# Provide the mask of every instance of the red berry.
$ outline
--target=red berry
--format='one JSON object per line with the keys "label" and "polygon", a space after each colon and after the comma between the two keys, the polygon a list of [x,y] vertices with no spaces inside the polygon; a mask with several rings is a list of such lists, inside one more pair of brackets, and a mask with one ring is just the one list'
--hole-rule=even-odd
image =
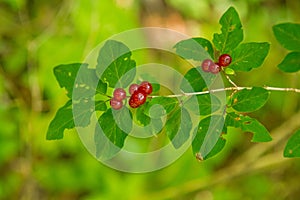
{"label": "red berry", "polygon": [[138,89],[140,91],[142,91],[147,95],[151,94],[153,90],[151,83],[150,83],[147,81],[143,81],[140,85]]}
{"label": "red berry", "polygon": [[218,64],[219,63],[214,63],[214,64],[210,66],[210,72],[214,74],[216,74],[220,72],[221,68]]}
{"label": "red berry", "polygon": [[114,98],[113,98],[110,100],[110,104],[113,109],[118,110],[122,108],[123,106],[123,102],[118,100]]}
{"label": "red berry", "polygon": [[207,59],[203,60],[203,61],[201,65],[203,71],[206,72],[210,72],[210,67],[214,65],[215,63],[210,59]]}
{"label": "red berry", "polygon": [[113,95],[113,96],[116,100],[121,101],[125,99],[126,98],[126,94],[125,90],[121,88],[118,88],[114,90]]}
{"label": "red berry", "polygon": [[129,92],[131,95],[136,91],[138,90],[139,86],[138,84],[131,84],[129,88]]}
{"label": "red berry", "polygon": [[129,100],[129,104],[132,108],[136,108],[145,103],[147,96],[143,91],[137,90],[139,91],[135,91],[132,95]]}
{"label": "red berry", "polygon": [[222,54],[219,58],[219,62],[218,62],[220,66],[225,67],[229,65],[230,65],[230,64],[232,60],[231,56],[228,54]]}

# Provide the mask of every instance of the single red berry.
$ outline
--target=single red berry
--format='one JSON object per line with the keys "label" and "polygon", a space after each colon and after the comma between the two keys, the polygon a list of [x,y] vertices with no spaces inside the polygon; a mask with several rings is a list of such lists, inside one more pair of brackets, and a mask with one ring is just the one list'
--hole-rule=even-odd
{"label": "single red berry", "polygon": [[210,72],[214,74],[216,74],[220,72],[221,71],[221,67],[217,64],[219,63],[214,63],[214,64],[210,66]]}
{"label": "single red berry", "polygon": [[118,110],[122,108],[123,106],[123,102],[114,98],[113,97],[110,101],[110,104],[113,109]]}
{"label": "single red berry", "polygon": [[222,54],[219,58],[219,62],[218,60],[219,66],[224,67],[228,66],[228,64],[229,66],[232,60],[231,56],[228,54]]}
{"label": "single red berry", "polygon": [[146,96],[145,92],[138,90],[139,91],[135,91],[132,95],[129,100],[129,104],[132,108],[136,108],[145,103],[146,102],[147,94]]}
{"label": "single red berry", "polygon": [[143,81],[140,85],[138,89],[140,91],[142,91],[147,95],[151,94],[153,90],[153,88],[151,84],[152,83],[150,83],[147,81]]}
{"label": "single red berry", "polygon": [[202,70],[205,72],[210,72],[210,67],[215,64],[211,59],[207,59],[203,60],[203,61],[201,65]]}
{"label": "single red berry", "polygon": [[116,100],[121,101],[125,99],[126,97],[126,91],[125,90],[121,88],[118,88],[114,90],[113,95],[113,96]]}
{"label": "single red berry", "polygon": [[131,84],[129,88],[129,92],[131,95],[136,91],[138,90],[139,86],[138,84]]}

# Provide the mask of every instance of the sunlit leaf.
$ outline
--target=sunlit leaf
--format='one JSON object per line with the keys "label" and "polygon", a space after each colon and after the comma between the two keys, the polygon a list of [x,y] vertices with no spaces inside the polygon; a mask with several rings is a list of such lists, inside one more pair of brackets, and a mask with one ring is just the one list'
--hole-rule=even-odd
{"label": "sunlit leaf", "polygon": [[236,111],[243,112],[252,112],[257,110],[261,108],[267,101],[269,97],[270,92],[267,90],[263,88],[258,87],[254,87],[251,89],[244,89],[235,93],[232,98],[232,105],[231,105]]}
{"label": "sunlit leaf", "polygon": [[113,40],[108,40],[101,49],[98,56],[96,70],[98,77],[100,77],[103,82],[107,82],[110,87],[114,88],[119,81],[119,87],[126,88],[133,80],[136,73],[135,68],[136,62],[130,58],[132,54],[129,48],[124,44],[120,42]]}
{"label": "sunlit leaf", "polygon": [[219,34],[214,34],[213,40],[214,46],[215,44],[216,49],[220,51],[220,53],[229,53],[239,45],[239,44],[243,39],[243,34],[242,25],[238,14],[236,10],[232,7],[230,7],[223,15],[220,20],[219,22],[222,27],[221,28],[221,33]]}
{"label": "sunlit leaf", "polygon": [[265,59],[268,54],[270,48],[270,44],[265,42],[263,43],[257,43],[251,42],[253,43],[245,43],[240,45],[235,49],[233,50],[232,55],[232,62],[230,66],[233,70],[240,71],[249,71],[254,68],[261,66]]}

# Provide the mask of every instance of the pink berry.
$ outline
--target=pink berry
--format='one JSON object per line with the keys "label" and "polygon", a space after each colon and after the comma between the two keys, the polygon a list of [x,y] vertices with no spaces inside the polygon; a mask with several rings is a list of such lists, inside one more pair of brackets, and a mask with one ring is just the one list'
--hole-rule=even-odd
{"label": "pink berry", "polygon": [[216,74],[220,72],[221,71],[221,67],[217,64],[219,63],[214,63],[214,64],[210,66],[210,72],[214,74]]}
{"label": "pink berry", "polygon": [[221,67],[225,67],[229,65],[230,65],[230,64],[232,60],[231,56],[228,54],[223,54],[219,57],[219,61],[218,62]]}
{"label": "pink berry", "polygon": [[203,60],[203,61],[201,65],[202,70],[205,72],[210,72],[210,67],[214,65],[215,63],[210,59],[207,59]]}
{"label": "pink berry", "polygon": [[131,95],[136,91],[138,90],[139,86],[138,84],[131,84],[129,88],[129,92]]}
{"label": "pink berry", "polygon": [[129,104],[132,108],[136,108],[145,103],[146,101],[147,96],[143,91],[137,90],[139,91],[135,91],[132,95],[129,100]]}
{"label": "pink berry", "polygon": [[113,98],[110,100],[110,104],[113,109],[118,110],[122,108],[123,106],[123,102],[118,100],[114,98]]}
{"label": "pink berry", "polygon": [[121,88],[118,88],[114,90],[113,95],[113,96],[116,100],[121,101],[125,99],[126,98],[126,94],[125,90]]}
{"label": "pink berry", "polygon": [[147,95],[151,94],[153,90],[151,83],[150,83],[147,81],[143,81],[140,85],[138,89],[140,91],[142,91]]}

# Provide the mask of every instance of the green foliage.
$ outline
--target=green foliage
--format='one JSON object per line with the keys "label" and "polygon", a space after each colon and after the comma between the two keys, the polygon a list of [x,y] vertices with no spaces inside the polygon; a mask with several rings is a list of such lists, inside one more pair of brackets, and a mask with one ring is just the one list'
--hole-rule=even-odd
{"label": "green foliage", "polygon": [[265,42],[263,43],[256,43],[252,42],[250,43],[245,43],[240,45],[235,49],[233,50],[232,54],[232,58],[233,60],[231,66],[232,69],[238,71],[249,71],[254,68],[261,66],[266,57],[268,53],[271,45]]}
{"label": "green foliage", "polygon": [[231,53],[233,49],[234,49],[242,42],[243,38],[243,34],[242,25],[238,14],[236,10],[232,7],[230,7],[223,15],[220,20],[219,22],[222,27],[221,28],[221,33],[219,34],[214,34],[213,41],[214,44],[216,49],[222,54],[227,53]]}
{"label": "green foliage", "polygon": [[213,58],[214,56],[214,51],[212,45],[209,40],[208,40],[204,38],[193,38],[185,40],[184,40],[177,43],[174,47],[176,49],[176,53],[186,59],[192,59],[197,61],[201,61],[210,57]]}
{"label": "green foliage", "polygon": [[261,108],[267,101],[269,97],[270,92],[263,88],[258,87],[254,87],[250,90],[248,89],[244,89],[235,93],[232,98],[232,102],[231,105],[236,111],[241,112],[252,112],[257,110]]}
{"label": "green foliage", "polygon": [[280,24],[273,26],[273,31],[276,38],[279,43],[285,48],[289,50],[293,51],[288,54],[278,66],[279,69],[285,72],[287,72],[291,73],[296,72],[300,70],[300,57],[299,59],[300,51],[300,24],[286,23],[282,23],[284,24]]}
{"label": "green foliage", "polygon": [[285,156],[283,157],[290,157],[288,158],[296,157],[300,157],[300,130],[299,130],[295,132],[289,139],[285,147],[283,155]]}
{"label": "green foliage", "polygon": [[110,87],[114,88],[119,80],[118,87],[122,87],[124,88],[128,86],[133,80],[135,76],[135,61],[131,59],[131,51],[127,46],[120,42],[112,40],[108,40],[101,49],[97,61],[97,65],[96,70],[98,77],[100,77],[103,82],[107,82]]}

